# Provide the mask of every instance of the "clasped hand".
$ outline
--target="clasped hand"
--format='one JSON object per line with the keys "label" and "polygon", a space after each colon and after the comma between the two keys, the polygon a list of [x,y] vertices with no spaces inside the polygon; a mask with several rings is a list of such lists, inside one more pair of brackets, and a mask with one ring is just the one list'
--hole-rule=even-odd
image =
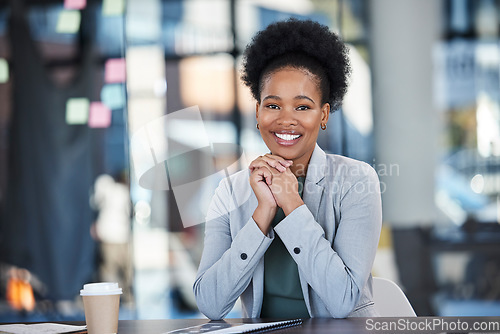
{"label": "clasped hand", "polygon": [[249,167],[250,171],[250,184],[258,200],[258,206],[253,216],[254,219],[264,233],[267,233],[270,224],[276,212],[277,207],[281,207],[286,215],[287,215],[300,205],[304,204],[298,192],[298,183],[297,179],[290,169],[293,162],[276,155],[268,154],[259,157],[252,162]]}

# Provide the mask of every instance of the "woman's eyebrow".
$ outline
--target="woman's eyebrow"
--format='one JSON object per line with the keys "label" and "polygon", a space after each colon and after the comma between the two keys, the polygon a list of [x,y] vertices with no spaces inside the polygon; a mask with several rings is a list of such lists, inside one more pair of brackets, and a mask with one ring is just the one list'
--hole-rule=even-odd
{"label": "woman's eyebrow", "polygon": [[313,103],[315,103],[313,99],[312,99],[307,96],[303,95],[299,95],[294,98],[295,100],[306,99],[312,102]]}
{"label": "woman's eyebrow", "polygon": [[[315,103],[314,100],[307,96],[303,95],[298,95],[293,98],[296,100],[306,99],[312,102],[313,103]],[[261,100],[264,101],[269,99],[282,100],[281,97],[274,95],[268,95]]]}
{"label": "woman's eyebrow", "polygon": [[269,95],[265,97],[264,97],[262,101],[264,101],[268,99],[272,99],[281,100],[281,97],[274,95]]}

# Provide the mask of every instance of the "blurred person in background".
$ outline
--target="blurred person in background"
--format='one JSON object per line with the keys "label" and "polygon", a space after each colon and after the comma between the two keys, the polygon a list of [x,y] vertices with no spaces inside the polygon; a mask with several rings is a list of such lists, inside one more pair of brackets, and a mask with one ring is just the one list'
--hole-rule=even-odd
{"label": "blurred person in background", "polygon": [[365,163],[337,155],[327,154],[316,144],[320,129],[325,130],[330,113],[340,107],[347,85],[350,69],[347,46],[329,28],[312,21],[290,20],[271,24],[256,35],[245,51],[242,78],[256,100],[257,128],[270,152],[254,160],[248,168],[221,181],[207,213],[204,249],[196,280],[193,287],[199,309],[210,319],[222,319],[241,296],[243,317],[286,318],[376,316],[372,293],[372,278],[370,274],[378,243],[381,226],[381,205],[379,181],[375,170]]}
{"label": "blurred person in background", "polygon": [[93,228],[92,234],[99,243],[99,253],[100,257],[99,274],[99,280],[109,282],[118,282],[123,291],[123,299],[125,303],[132,302],[132,274],[130,245],[131,223],[131,203],[128,184],[123,174],[119,174],[116,179],[109,175],[103,174],[98,177],[95,182],[93,200],[94,207],[98,210],[97,218]]}

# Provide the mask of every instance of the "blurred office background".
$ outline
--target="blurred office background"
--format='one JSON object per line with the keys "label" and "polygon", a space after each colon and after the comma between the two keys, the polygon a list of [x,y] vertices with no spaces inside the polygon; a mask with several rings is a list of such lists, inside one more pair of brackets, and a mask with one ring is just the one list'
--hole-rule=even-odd
{"label": "blurred office background", "polygon": [[[253,35],[270,23],[290,17],[311,18],[329,26],[349,44],[353,72],[351,86],[342,108],[334,113],[318,141],[323,150],[365,161],[378,170],[383,196],[384,226],[372,274],[394,280],[403,288],[418,315],[500,315],[500,1],[496,0],[97,0],[0,0],[0,322],[29,321],[84,320],[78,289],[85,283],[102,280],[118,281],[124,289],[120,319],[200,317],[191,289],[203,246],[203,212],[219,179],[242,168],[267,150],[255,128],[255,103],[239,81],[241,54]],[[238,303],[229,316],[241,315]]]}

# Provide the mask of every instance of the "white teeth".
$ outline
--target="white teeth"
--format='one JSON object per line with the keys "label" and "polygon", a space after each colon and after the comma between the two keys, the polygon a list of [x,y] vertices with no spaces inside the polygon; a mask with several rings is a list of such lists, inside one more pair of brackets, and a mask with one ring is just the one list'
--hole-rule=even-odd
{"label": "white teeth", "polygon": [[289,141],[294,140],[300,137],[300,135],[283,134],[275,133],[276,136],[281,139]]}

